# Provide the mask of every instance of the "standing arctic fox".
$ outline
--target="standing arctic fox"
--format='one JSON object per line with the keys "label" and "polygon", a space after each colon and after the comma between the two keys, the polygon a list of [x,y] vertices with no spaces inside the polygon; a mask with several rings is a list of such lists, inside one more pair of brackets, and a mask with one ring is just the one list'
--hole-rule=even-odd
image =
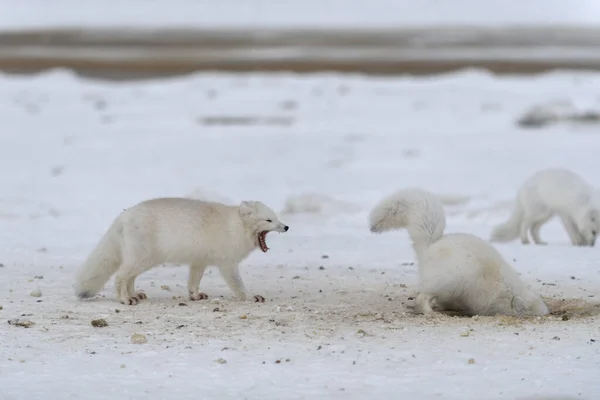
{"label": "standing arctic fox", "polygon": [[374,207],[370,215],[370,231],[376,233],[405,228],[413,243],[413,248],[417,256],[420,280],[419,285],[418,305],[425,315],[433,312],[431,305],[434,299],[439,307],[445,310],[461,311],[470,315],[548,315],[548,308],[538,295],[528,288],[521,280],[516,272],[489,243],[473,235],[460,233],[443,235],[446,224],[445,215],[441,201],[431,193],[420,189],[404,189],[384,199]]}
{"label": "standing arctic fox", "polygon": [[572,244],[576,246],[594,246],[597,234],[600,229],[600,211],[594,203],[593,189],[579,176],[571,171],[563,169],[545,169],[534,174],[519,188],[512,212],[508,221],[495,227],[491,236],[491,241],[502,242],[510,241],[520,236],[522,244],[529,244],[528,230],[535,244],[542,245],[548,244],[540,239],[540,230],[543,225],[556,215],[560,217],[562,223],[570,238]]}
{"label": "standing arctic fox", "polygon": [[[167,263],[189,264],[188,290],[191,300],[207,299],[207,295],[199,292],[199,285],[205,268],[210,265],[218,266],[221,274],[230,288],[241,301],[247,299],[247,292],[239,273],[238,266],[256,247],[267,253],[266,235],[269,231],[286,232],[290,228],[278,220],[275,212],[259,201],[242,201],[239,206],[228,206],[223,204],[183,198],[159,198],[142,202],[124,211],[118,216],[77,274],[75,288],[78,298],[87,298],[95,296],[115,272],[116,295],[122,304],[134,305],[147,296],[134,290],[135,279],[142,273],[160,264]],[[254,296],[255,301],[265,301],[261,296]]]}

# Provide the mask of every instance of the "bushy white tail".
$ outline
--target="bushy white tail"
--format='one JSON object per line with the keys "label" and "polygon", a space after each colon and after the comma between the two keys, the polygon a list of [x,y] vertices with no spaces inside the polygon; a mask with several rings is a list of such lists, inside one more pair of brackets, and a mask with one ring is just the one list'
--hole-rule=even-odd
{"label": "bushy white tail", "polygon": [[443,235],[446,224],[445,215],[442,203],[434,194],[421,189],[411,188],[401,190],[381,200],[373,209],[369,217],[371,232],[380,233],[396,229],[406,229],[414,245],[415,249],[419,254],[419,248],[424,248],[440,239]]}
{"label": "bushy white tail", "polygon": [[505,222],[495,227],[492,232],[490,240],[496,242],[507,242],[513,240],[519,236],[520,224],[522,220],[523,216],[523,209],[519,202],[516,201],[511,212],[509,219]]}
{"label": "bushy white tail", "polygon": [[119,267],[121,262],[121,249],[123,225],[118,217],[113,223],[77,273],[75,284],[75,291],[77,296],[82,299],[95,296],[102,288]]}

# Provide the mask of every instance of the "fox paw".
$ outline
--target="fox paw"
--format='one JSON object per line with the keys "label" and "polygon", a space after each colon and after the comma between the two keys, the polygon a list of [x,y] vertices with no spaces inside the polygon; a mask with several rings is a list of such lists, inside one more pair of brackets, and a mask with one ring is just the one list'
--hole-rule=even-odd
{"label": "fox paw", "polygon": [[190,293],[190,300],[195,301],[204,300],[208,299],[208,296],[204,293],[200,292],[196,292],[194,293]]}
{"label": "fox paw", "polygon": [[259,302],[263,303],[265,302],[265,298],[263,296],[259,295],[255,295],[254,297],[253,295],[253,298],[255,302]]}
{"label": "fox paw", "polygon": [[137,292],[135,296],[138,300],[143,300],[147,299],[147,295],[143,292]]}
{"label": "fox paw", "polygon": [[140,301],[141,300],[137,298],[139,297],[129,297],[125,299],[120,301],[122,304],[127,305],[137,305]]}

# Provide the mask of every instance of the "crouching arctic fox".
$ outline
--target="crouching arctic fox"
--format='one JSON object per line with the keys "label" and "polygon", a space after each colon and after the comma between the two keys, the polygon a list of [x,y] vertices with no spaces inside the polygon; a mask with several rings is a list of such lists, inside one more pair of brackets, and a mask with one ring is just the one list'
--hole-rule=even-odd
{"label": "crouching arctic fox", "polygon": [[[160,264],[166,263],[189,264],[188,290],[191,300],[207,299],[207,295],[199,292],[199,285],[206,266],[216,265],[229,287],[240,300],[247,300],[247,292],[239,273],[238,266],[256,247],[267,253],[266,235],[271,231],[286,232],[290,228],[278,220],[275,212],[259,201],[243,201],[238,207],[184,198],[159,198],[142,202],[124,211],[118,216],[77,274],[75,288],[78,298],[91,298],[99,292],[114,273],[117,298],[123,304],[134,305],[147,296],[134,290],[135,279],[142,273]],[[255,301],[265,301],[261,296],[254,296]]]}
{"label": "crouching arctic fox", "polygon": [[417,256],[420,281],[417,302],[422,312],[427,315],[433,312],[431,305],[433,300],[444,310],[460,311],[470,315],[491,315],[500,314],[517,316],[526,315],[548,315],[548,308],[538,295],[528,288],[521,280],[516,272],[489,243],[473,235],[460,233],[443,235],[446,224],[445,215],[441,201],[432,194],[420,189],[404,189],[384,199],[374,207],[370,215],[370,231],[376,233],[405,228],[413,243],[413,248]]}
{"label": "crouching arctic fox", "polygon": [[519,188],[513,210],[508,221],[494,228],[491,237],[491,241],[502,242],[508,242],[520,236],[522,244],[529,244],[528,230],[535,244],[542,245],[548,244],[540,239],[540,230],[543,225],[556,215],[560,217],[562,223],[570,238],[572,244],[576,246],[594,246],[597,234],[600,229],[600,210],[594,205],[593,190],[581,177],[571,171],[563,169],[545,169],[534,174]]}

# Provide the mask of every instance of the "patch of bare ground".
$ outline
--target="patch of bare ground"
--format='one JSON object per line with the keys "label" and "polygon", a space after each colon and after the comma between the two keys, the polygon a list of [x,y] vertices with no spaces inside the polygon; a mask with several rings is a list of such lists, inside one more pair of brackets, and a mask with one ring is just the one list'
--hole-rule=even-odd
{"label": "patch of bare ground", "polygon": [[513,27],[509,29],[464,27],[389,29],[324,29],[268,30],[268,35],[262,30],[106,29],[66,29],[8,32],[0,33],[0,70],[17,73],[30,73],[58,67],[69,68],[84,76],[118,80],[180,75],[202,70],[239,72],[256,71],[286,71],[304,73],[327,71],[374,74],[435,74],[470,67],[487,69],[496,73],[537,73],[561,68],[578,69],[600,69],[598,30],[593,28],[553,27]]}
{"label": "patch of bare ground", "polygon": [[294,123],[294,119],[290,117],[274,116],[267,117],[251,116],[224,116],[208,116],[199,118],[198,121],[201,125],[210,126],[256,126],[260,125],[267,126],[289,126]]}
{"label": "patch of bare ground", "polygon": [[[216,270],[208,269],[200,288],[209,295],[207,300],[192,301],[187,297],[186,282],[187,267],[156,268],[142,275],[136,284],[149,297],[136,306],[125,306],[115,300],[111,281],[98,298],[87,301],[77,301],[61,270],[45,270],[43,297],[31,299],[31,282],[27,279],[17,279],[8,296],[1,298],[5,320],[20,318],[35,323],[28,329],[5,325],[10,337],[20,337],[34,331],[44,334],[45,343],[87,340],[91,334],[104,337],[104,343],[129,343],[133,334],[144,334],[150,344],[182,347],[211,339],[229,341],[233,344],[247,337],[248,332],[255,332],[256,340],[273,340],[299,343],[338,339],[350,335],[361,339],[394,337],[401,338],[407,332],[430,330],[432,334],[471,335],[466,326],[480,334],[491,335],[499,332],[512,333],[515,328],[524,329],[530,325],[545,326],[544,330],[555,330],[557,326],[589,324],[600,314],[600,305],[579,298],[565,299],[556,287],[549,285],[546,301],[552,311],[549,316],[516,318],[503,316],[472,317],[446,312],[425,316],[415,310],[416,287],[414,283],[415,276],[410,265],[391,270],[356,266],[334,266],[325,262],[330,260],[329,255],[322,263],[322,267],[249,266],[244,269],[245,281],[251,295],[260,294],[266,298],[266,303],[242,302],[234,300]],[[103,319],[107,324],[100,329],[93,326],[91,321]]]}

